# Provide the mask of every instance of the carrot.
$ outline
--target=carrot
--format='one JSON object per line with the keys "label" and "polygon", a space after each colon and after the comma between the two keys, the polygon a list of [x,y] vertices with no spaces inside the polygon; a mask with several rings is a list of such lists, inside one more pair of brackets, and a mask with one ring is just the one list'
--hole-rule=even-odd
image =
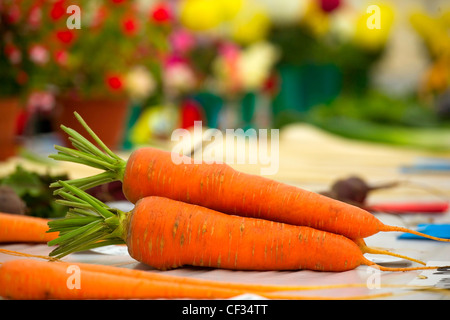
{"label": "carrot", "polygon": [[12,299],[110,299],[169,298],[227,298],[244,293],[243,291],[223,288],[217,288],[198,286],[173,282],[151,280],[128,277],[93,271],[80,268],[79,289],[70,286],[68,265],[64,264],[25,259],[26,260],[14,260],[3,263],[0,269],[0,296]]}
{"label": "carrot", "polygon": [[[126,276],[138,279],[144,279],[156,281],[161,281],[176,282],[180,284],[198,285],[207,287],[208,286],[219,288],[225,288],[257,293],[262,292],[287,291],[300,291],[313,290],[332,289],[365,287],[368,285],[359,283],[347,284],[321,285],[312,285],[308,286],[300,285],[280,285],[258,284],[250,284],[222,281],[209,280],[187,277],[175,276],[157,272],[146,271],[103,265],[71,262],[67,264],[79,266],[82,269],[96,272],[100,272],[120,276]],[[59,260],[60,264],[65,262]]]}
{"label": "carrot", "polygon": [[56,238],[58,234],[56,233],[47,233],[48,229],[48,219],[36,217],[5,213],[0,213],[0,243],[7,242],[22,242],[45,243]]}
{"label": "carrot", "polygon": [[[181,284],[200,285],[198,286],[234,289],[255,293],[262,292],[289,291],[302,291],[315,290],[334,289],[367,287],[367,283],[349,283],[326,285],[281,285],[259,284],[242,283],[201,279],[188,277],[177,276],[156,272],[131,269],[112,266],[77,262],[67,262],[47,256],[36,255],[10,250],[0,249],[0,253],[22,257],[37,258],[59,263],[63,264],[67,267],[72,266],[78,266],[81,270],[85,270],[104,273],[114,275],[131,277],[135,279],[141,279],[174,282]],[[389,287],[419,289],[424,287],[401,285],[390,285],[384,284],[383,287]]]}
{"label": "carrot", "polygon": [[[382,231],[395,231],[411,233],[428,238],[441,241],[450,241],[449,239],[438,238],[405,228],[385,225],[373,215],[364,209],[293,186],[259,176],[246,174],[235,170],[226,164],[195,164],[189,156],[183,158],[186,163],[175,164],[172,159],[172,153],[152,148],[142,148],[133,152],[126,162],[106,147],[76,112],[76,117],[100,147],[97,147],[73,129],[61,126],[69,136],[75,149],[55,146],[59,153],[50,157],[57,160],[74,162],[89,165],[106,171],[94,176],[66,181],[70,184],[84,190],[105,183],[118,180],[123,181],[123,191],[128,200],[134,203],[147,196],[158,196],[198,205],[229,214],[258,218],[301,226],[307,226],[321,230],[343,235],[351,239],[365,238]],[[58,182],[51,185],[52,187],[61,186]]]}
{"label": "carrot", "polygon": [[[164,298],[168,299],[177,298],[212,299],[228,298],[253,291],[221,287],[213,285],[188,284],[179,282],[174,280],[166,281],[123,275],[119,272],[111,272],[111,266],[105,272],[101,266],[97,266],[93,271],[92,265],[83,264],[39,261],[32,259],[20,259],[6,262],[0,266],[0,296],[9,299],[43,300],[48,299],[147,299]],[[328,297],[303,296],[292,294],[281,294],[258,291],[258,295],[272,299],[364,299],[391,296],[390,292],[371,295],[365,295],[349,297],[332,298]],[[78,272],[79,278],[75,280],[70,278],[74,272]],[[78,266],[78,270],[73,267]]]}
{"label": "carrot", "polygon": [[180,267],[186,265],[243,270],[288,270],[305,269],[321,271],[341,271],[350,270],[362,265],[376,266],[382,270],[391,271],[417,270],[429,267],[411,268],[389,268],[378,266],[365,258],[358,245],[353,241],[343,236],[307,227],[290,225],[256,218],[249,218],[225,214],[203,207],[160,197],[146,197],[137,202],[134,209],[128,213],[112,209],[81,190],[64,182],[60,182],[67,191],[59,192],[62,197],[69,200],[73,207],[66,219],[49,221],[50,232],[60,231],[60,237],[49,242],[49,246],[58,245],[49,256],[60,258],[70,253],[113,243],[126,243],[131,257],[152,267],[163,270]]}

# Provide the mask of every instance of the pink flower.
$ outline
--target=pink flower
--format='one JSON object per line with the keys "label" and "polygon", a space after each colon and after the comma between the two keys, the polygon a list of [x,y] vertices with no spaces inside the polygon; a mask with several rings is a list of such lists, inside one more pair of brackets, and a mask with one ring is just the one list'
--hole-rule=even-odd
{"label": "pink flower", "polygon": [[47,112],[51,111],[55,103],[55,99],[53,95],[51,93],[44,91],[35,91],[37,92],[32,92],[28,99],[27,104],[27,108],[29,112],[33,113],[37,111],[40,111]]}
{"label": "pink flower", "polygon": [[29,25],[35,29],[37,29],[40,27],[42,19],[42,8],[41,10],[40,4],[35,4],[30,10],[28,20]]}
{"label": "pink flower", "polygon": [[193,88],[196,84],[197,79],[193,70],[186,60],[182,58],[175,56],[171,56],[166,59],[164,65],[163,76],[163,80],[164,84],[169,91],[174,92],[184,92],[188,91]]}
{"label": "pink flower", "polygon": [[34,44],[36,45],[32,45],[29,51],[29,54],[31,61],[35,62],[36,64],[43,65],[47,63],[49,59],[49,53],[47,49],[42,45],[38,44]]}
{"label": "pink flower", "polygon": [[181,54],[189,52],[195,45],[196,40],[195,39],[195,38],[191,33],[187,31],[182,29],[178,29],[173,32],[170,36],[170,42],[172,46],[173,51],[177,53],[181,53]]}
{"label": "pink flower", "polygon": [[219,50],[219,54],[229,61],[234,61],[238,59],[240,55],[240,47],[235,44],[231,42],[225,42],[220,46]]}
{"label": "pink flower", "polygon": [[103,23],[106,19],[108,15],[108,10],[107,6],[101,5],[96,12],[93,17],[92,23],[92,27],[94,28],[98,28],[102,26]]}

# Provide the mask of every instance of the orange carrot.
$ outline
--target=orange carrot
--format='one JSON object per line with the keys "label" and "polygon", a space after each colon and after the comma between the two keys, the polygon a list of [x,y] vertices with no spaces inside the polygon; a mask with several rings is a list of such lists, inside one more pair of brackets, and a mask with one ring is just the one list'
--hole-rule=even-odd
{"label": "orange carrot", "polygon": [[[158,281],[176,282],[180,284],[185,284],[216,287],[221,288],[235,289],[250,292],[262,292],[285,291],[321,290],[324,289],[334,289],[354,287],[364,287],[368,284],[361,284],[357,283],[349,284],[319,285],[314,286],[292,285],[280,285],[240,283],[235,282],[208,280],[188,277],[176,276],[158,272],[147,271],[124,268],[104,265],[73,262],[65,264],[79,266],[81,269],[86,270],[105,273],[120,276],[126,276],[138,279],[144,279]],[[63,263],[59,259],[59,263]]]}
{"label": "orange carrot", "polygon": [[[187,265],[246,270],[290,270],[305,269],[321,271],[341,271],[350,270],[362,265],[377,265],[366,259],[357,243],[343,236],[307,227],[290,225],[256,218],[249,218],[224,214],[207,208],[159,197],[147,197],[138,201],[131,212],[127,213],[111,209],[93,197],[67,183],[61,182],[63,186],[69,192],[60,192],[61,197],[71,199],[74,204],[84,208],[79,214],[90,214],[93,219],[93,214],[84,210],[90,206],[98,215],[98,219],[80,226],[73,210],[67,219],[48,222],[52,231],[61,231],[60,237],[48,243],[57,246],[49,255],[59,258],[73,252],[113,243],[126,243],[130,254],[133,258],[155,268],[163,270]],[[417,270],[423,268],[387,268],[378,266],[381,270],[394,271]],[[74,219],[74,228],[69,230],[61,229],[71,224]]]}
{"label": "orange carrot", "polygon": [[[77,162],[107,171],[94,176],[66,182],[81,189],[87,189],[94,186],[116,180],[123,180],[123,191],[128,200],[134,203],[147,196],[158,196],[198,205],[229,214],[258,218],[301,226],[307,226],[317,229],[343,235],[351,239],[365,238],[382,231],[396,231],[407,232],[440,241],[450,241],[449,239],[443,239],[434,237],[401,227],[389,226],[384,224],[372,214],[358,207],[293,186],[259,176],[246,174],[235,170],[226,164],[195,164],[190,157],[183,157],[185,163],[175,164],[172,158],[172,153],[152,148],[142,148],[133,152],[126,162],[106,147],[79,115],[74,114],[98,144],[99,148],[72,129],[61,126],[69,135],[75,149],[56,146],[59,154],[50,156],[56,160]],[[60,186],[60,183],[53,183],[52,187]]]}
{"label": "orange carrot", "polygon": [[241,283],[216,280],[210,280],[188,277],[178,276],[157,272],[132,269],[105,265],[85,263],[70,261],[72,262],[66,262],[46,256],[28,254],[22,252],[0,249],[1,253],[22,257],[35,258],[43,259],[57,263],[66,267],[79,267],[80,270],[84,270],[119,276],[130,277],[136,279],[141,279],[153,281],[164,281],[182,284],[197,285],[197,286],[222,288],[233,289],[250,292],[264,292],[287,291],[302,291],[313,290],[334,289],[367,287],[366,283],[359,283],[324,285],[279,285],[261,284]]}
{"label": "orange carrot", "polygon": [[173,282],[151,280],[128,277],[93,271],[79,268],[79,290],[76,286],[76,279],[71,283],[70,275],[75,269],[71,271],[66,264],[25,259],[23,260],[14,260],[3,263],[0,269],[0,296],[11,299],[137,299],[142,298],[146,299],[153,298],[227,298],[244,293],[243,291],[223,288],[217,288],[198,286]]}
{"label": "orange carrot", "polygon": [[[103,266],[98,266],[93,270],[91,265],[83,264],[41,261],[30,259],[21,259],[5,262],[0,267],[0,296],[9,299],[43,300],[48,299],[147,299],[164,298],[168,299],[175,298],[215,299],[228,298],[253,291],[221,287],[216,287],[211,280],[211,285],[191,284],[179,282],[175,278],[168,281],[159,280],[123,275],[119,272],[111,271],[112,267],[107,267],[107,271],[103,271]],[[279,294],[260,291],[256,291],[258,295],[272,299],[334,299],[326,297],[304,296],[292,294]],[[342,297],[336,299],[364,299],[390,296],[391,292],[372,295],[367,295],[351,297]]]}
{"label": "orange carrot", "polygon": [[0,213],[0,243],[5,242],[22,242],[45,243],[56,238],[59,235],[56,233],[47,233],[48,229],[48,219],[36,217],[5,213]]}

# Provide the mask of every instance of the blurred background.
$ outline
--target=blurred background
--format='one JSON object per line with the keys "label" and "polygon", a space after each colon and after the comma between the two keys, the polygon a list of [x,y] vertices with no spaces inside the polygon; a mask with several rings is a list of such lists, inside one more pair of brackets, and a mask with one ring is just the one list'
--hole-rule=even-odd
{"label": "blurred background", "polygon": [[[353,173],[380,180],[401,177],[399,166],[411,163],[425,152],[430,152],[440,175],[449,170],[450,132],[450,2],[443,0],[282,0],[0,0],[0,171],[4,185],[9,178],[19,193],[31,185],[38,185],[41,191],[26,191],[38,194],[48,186],[49,176],[36,177],[17,166],[24,158],[41,164],[40,173],[53,165],[46,155],[54,153],[54,144],[68,145],[67,136],[60,131],[60,124],[81,130],[73,114],[76,110],[109,147],[126,155],[134,149],[146,145],[169,149],[171,133],[178,128],[190,129],[195,121],[201,121],[205,128],[280,129],[280,170],[274,178],[316,190],[329,185],[332,180]],[[433,175],[427,182],[450,190],[447,177]],[[61,171],[73,177],[81,177],[92,173],[78,167]],[[257,173],[257,168],[247,166],[242,170]]]}
{"label": "blurred background", "polygon": [[78,111],[110,147],[123,150],[167,140],[175,128],[190,128],[197,119],[210,128],[282,128],[293,123],[307,123],[342,136],[385,143],[411,145],[429,149],[448,149],[450,145],[450,7],[447,1],[404,0],[388,1],[330,0],[93,0],[0,0],[0,46],[0,159],[6,159],[21,150],[36,151],[42,138],[66,143],[58,131],[61,123],[78,128],[73,122],[73,111]]}

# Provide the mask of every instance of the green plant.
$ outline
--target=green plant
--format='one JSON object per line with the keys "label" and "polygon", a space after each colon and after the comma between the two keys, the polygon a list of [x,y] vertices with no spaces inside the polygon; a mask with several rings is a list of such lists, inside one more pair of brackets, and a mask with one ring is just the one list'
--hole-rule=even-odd
{"label": "green plant", "polygon": [[[36,90],[47,90],[49,86],[56,89],[59,94],[74,93],[90,97],[116,94],[126,95],[126,74],[137,65],[143,66],[151,72],[157,72],[160,55],[166,50],[166,34],[171,26],[158,24],[144,11],[137,7],[137,1],[109,0],[90,1],[86,0],[71,0],[39,1],[23,0],[16,6],[16,1],[8,1],[4,14],[9,15],[15,6],[20,12],[20,18],[12,24],[6,20],[8,27],[13,30],[18,29],[13,40],[15,46],[23,48],[22,56],[33,62],[33,69],[27,72],[28,86]],[[24,17],[31,11],[35,12],[34,24],[30,27],[29,18]],[[22,34],[32,29],[32,37],[22,40]],[[70,23],[79,18],[80,23],[74,26]],[[67,8],[73,5],[77,11],[71,11]]]}
{"label": "green plant", "polygon": [[61,217],[65,215],[67,211],[67,208],[57,203],[54,198],[53,189],[49,188],[50,184],[61,179],[67,178],[67,175],[63,174],[53,174],[49,173],[41,174],[26,169],[21,166],[17,166],[15,171],[6,176],[0,178],[0,186],[6,186],[12,189],[19,198],[25,203],[26,207],[25,214],[33,216],[48,218]]}
{"label": "green plant", "polygon": [[[5,0],[0,3],[0,84],[0,97],[13,97],[22,96],[26,94],[30,87],[30,76],[39,68],[39,64],[46,59],[45,53],[39,52],[40,48],[35,44],[39,42],[40,33],[39,29],[40,25],[36,18],[40,15],[40,8],[34,1],[21,1],[19,6],[19,1],[9,0]],[[37,53],[39,55],[32,55]]]}

